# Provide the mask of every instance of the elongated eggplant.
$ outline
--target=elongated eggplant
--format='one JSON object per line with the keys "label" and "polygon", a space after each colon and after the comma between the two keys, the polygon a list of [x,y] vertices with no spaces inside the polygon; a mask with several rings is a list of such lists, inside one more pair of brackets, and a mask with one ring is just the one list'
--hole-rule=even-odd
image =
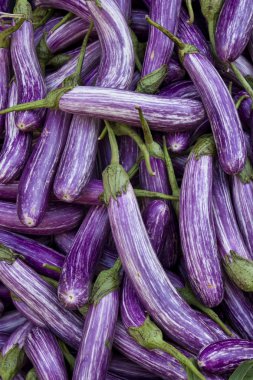
{"label": "elongated eggplant", "polygon": [[58,16],[60,17],[53,17],[48,20],[44,25],[42,25],[34,31],[34,43],[36,47],[39,43],[44,33],[47,33],[56,25],[62,20],[62,16]]}
{"label": "elongated eggplant", "polygon": [[224,62],[232,62],[236,60],[245,48],[250,38],[251,32],[253,28],[253,10],[251,0],[245,0],[241,1],[237,0],[226,0],[220,13],[216,28],[215,37],[216,52],[220,60]]}
{"label": "elongated eggplant", "polygon": [[64,232],[65,231],[71,230],[77,226],[82,219],[83,215],[83,209],[77,206],[71,205],[53,205],[47,210],[41,223],[36,227],[31,228],[23,225],[19,220],[17,213],[17,209],[15,204],[8,202],[0,201],[0,227],[5,228],[12,231],[17,232],[34,235],[50,235]]}
{"label": "elongated eggplant", "polygon": [[168,65],[168,73],[165,79],[165,83],[167,83],[167,84],[172,82],[181,80],[185,77],[186,73],[184,69],[177,59],[173,56],[170,61]]}
{"label": "elongated eggplant", "polygon": [[11,295],[12,301],[13,303],[16,308],[21,314],[22,315],[27,318],[28,321],[33,322],[31,323],[35,326],[38,326],[42,328],[46,328],[47,327],[46,325],[37,313],[33,310],[23,301],[15,295],[12,292],[12,297]]}
{"label": "elongated eggplant", "polygon": [[95,271],[95,267],[102,253],[102,250],[108,236],[109,230],[109,222],[106,208],[103,206],[97,206],[90,209],[76,235],[70,251],[67,256],[62,269],[58,289],[58,297],[61,303],[68,309],[75,309],[79,308],[88,302],[90,296],[91,284]]}
{"label": "elongated eggplant", "polygon": [[239,339],[229,339],[222,341],[213,343],[201,350],[198,356],[198,365],[205,370],[209,372],[219,374],[228,373],[232,371],[245,360],[253,359],[253,342],[245,340]]}
{"label": "elongated eggplant", "polygon": [[18,190],[18,182],[12,182],[14,183],[4,184],[0,184],[0,199],[7,200],[15,201],[17,196]]}
{"label": "elongated eggplant", "polygon": [[30,332],[25,343],[25,351],[27,355],[31,361],[36,371],[39,380],[47,380],[51,379],[58,380],[68,380],[67,372],[65,367],[63,355],[56,339],[52,333],[48,329],[44,329],[39,327],[34,327]]}
{"label": "elongated eggplant", "polygon": [[132,138],[128,136],[121,136],[120,141],[120,155],[121,163],[125,170],[129,171],[137,161],[139,152],[138,146]]}
{"label": "elongated eggplant", "polygon": [[210,136],[204,136],[198,140],[191,153],[185,168],[182,185],[180,193],[180,214],[179,212],[181,244],[189,280],[192,288],[202,302],[209,307],[215,307],[222,301],[223,295],[223,287],[222,276],[214,225],[212,203],[212,189],[213,179],[212,175],[213,169],[213,156],[215,152],[215,148],[213,140]]}
{"label": "elongated eggplant", "polygon": [[127,22],[129,22],[131,17],[132,9],[131,9],[132,7],[131,0],[116,0],[116,2],[121,11]]}
{"label": "elongated eggplant", "polygon": [[159,95],[161,96],[168,97],[176,97],[194,99],[198,99],[199,97],[197,90],[192,81],[188,80],[181,80],[183,81],[178,81],[174,83],[174,82],[164,87],[159,91]]}
{"label": "elongated eggplant", "polygon": [[[28,158],[30,151],[31,144],[32,140],[32,136],[28,133],[25,134],[21,131],[16,128],[15,121],[15,113],[6,115],[5,123],[5,134],[4,143],[2,148],[0,152],[0,183],[6,183],[10,182],[18,177]],[[9,98],[8,102],[9,106],[17,104],[17,88],[14,80],[11,84],[9,91]]]}
{"label": "elongated eggplant", "polygon": [[116,356],[115,353],[112,357],[110,364],[109,371],[116,374],[120,376],[126,377],[129,379],[136,379],[136,378],[140,380],[143,379],[150,379],[155,380],[153,375],[152,373],[145,370],[145,369],[131,361],[122,355],[117,354]]}
{"label": "elongated eggplant", "polygon": [[18,328],[24,324],[27,320],[26,319],[20,312],[15,310],[16,311],[10,311],[4,314],[0,319],[0,333],[5,333],[10,334],[13,332]]}
{"label": "elongated eggplant", "polygon": [[0,349],[2,349],[2,348],[6,342],[7,342],[9,338],[9,334],[5,333],[0,333]]}
{"label": "elongated eggplant", "polygon": [[89,12],[87,8],[87,2],[82,0],[77,2],[74,0],[35,0],[34,3],[35,7],[48,7],[53,8],[62,9],[75,14],[76,15],[80,17],[87,17],[87,13],[89,16]]}
{"label": "elongated eggplant", "polygon": [[[28,0],[24,5],[24,2],[17,0],[16,5],[14,9],[14,13],[23,13],[27,15],[27,18],[19,29],[13,34],[11,42],[11,54],[12,64],[16,78],[18,95],[18,103],[24,103],[44,98],[46,94],[46,88],[36,53],[35,48],[33,26],[29,18],[31,17],[31,9]],[[17,127],[25,131],[32,130],[39,127],[44,115],[44,111],[42,108],[41,110],[20,112],[15,114],[15,121]]]}
{"label": "elongated eggplant", "polygon": [[[10,54],[9,49],[5,47],[0,45],[0,59],[2,63],[2,71],[0,79],[0,108],[2,109],[6,107],[8,102],[8,88],[10,77],[10,64],[11,66],[10,58]],[[1,114],[0,119],[0,132],[2,132],[4,128],[5,120],[5,116]]]}

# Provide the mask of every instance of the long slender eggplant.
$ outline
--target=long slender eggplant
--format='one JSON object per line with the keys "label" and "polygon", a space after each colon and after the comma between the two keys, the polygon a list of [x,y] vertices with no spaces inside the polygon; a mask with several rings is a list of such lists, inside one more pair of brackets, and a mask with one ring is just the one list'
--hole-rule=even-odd
{"label": "long slender eggplant", "polygon": [[[46,94],[46,88],[39,63],[35,50],[33,26],[30,19],[31,15],[31,9],[28,1],[24,2],[23,0],[17,0],[16,5],[14,9],[14,13],[23,13],[27,15],[27,18],[19,29],[13,34],[11,42],[11,54],[12,64],[16,79],[18,94],[18,103],[24,103],[44,98]],[[15,121],[17,127],[25,131],[32,130],[39,127],[44,115],[44,111],[42,108],[41,110],[20,112],[15,114]]]}
{"label": "long slender eggplant", "polygon": [[79,308],[88,302],[90,296],[91,284],[95,271],[96,265],[102,253],[102,250],[108,236],[110,226],[109,223],[107,211],[104,206],[97,206],[90,209],[76,235],[70,251],[67,256],[62,269],[58,289],[58,297],[61,303],[68,309],[75,309]]}
{"label": "long slender eggplant", "polygon": [[58,8],[62,10],[62,9],[75,14],[76,15],[80,17],[87,17],[87,13],[89,16],[89,12],[88,10],[86,1],[82,0],[76,2],[76,0],[35,0],[34,3],[35,7],[43,7]]}
{"label": "long slender eggplant", "polygon": [[36,371],[39,380],[68,380],[67,372],[65,367],[63,355],[56,339],[52,333],[48,329],[44,329],[39,327],[34,327],[29,333],[25,343],[25,351],[27,355],[31,361]]}
{"label": "long slender eggplant", "polygon": [[224,62],[232,62],[236,60],[245,48],[250,38],[253,27],[253,10],[251,0],[226,0],[220,13],[216,28],[215,37],[215,42],[216,52],[220,60]]}
{"label": "long slender eggplant", "polygon": [[[5,45],[5,41],[1,41],[1,38],[0,41],[0,55],[1,65],[0,88],[0,108],[2,109],[6,107],[8,102],[8,88],[10,77],[10,64],[11,66],[10,58],[10,54],[9,50],[8,45],[8,43],[6,48]],[[5,116],[1,114],[0,119],[0,132],[2,132],[4,128],[5,120]]]}
{"label": "long slender eggplant", "polygon": [[[18,177],[26,162],[29,154],[32,140],[32,136],[28,133],[24,134],[23,132],[16,128],[15,121],[15,113],[6,115],[5,123],[5,134],[4,143],[2,148],[0,152],[0,183],[6,183],[10,182]],[[14,80],[11,84],[9,91],[9,96],[8,105],[11,106],[17,104],[17,88]]]}
{"label": "long slender eggplant", "polygon": [[7,342],[9,338],[9,334],[5,333],[0,333],[0,349],[2,349],[2,348],[6,342]]}
{"label": "long slender eggplant", "polygon": [[10,334],[15,331],[15,330],[21,326],[27,321],[25,317],[18,311],[10,311],[6,313],[0,318],[0,333],[5,333]]}
{"label": "long slender eggplant", "polygon": [[199,95],[196,88],[191,80],[182,80],[182,81],[178,81],[174,83],[172,83],[164,87],[159,91],[159,95],[161,96],[168,97],[176,97],[194,99],[199,99]]}
{"label": "long slender eggplant", "polygon": [[143,378],[144,379],[150,379],[154,380],[154,378],[153,374],[147,371],[138,365],[128,359],[122,355],[116,354],[118,355],[113,355],[110,364],[109,371],[112,373],[118,374],[118,375],[126,377],[130,379],[136,379],[136,378],[140,380]]}
{"label": "long slender eggplant", "polygon": [[44,33],[48,33],[51,29],[61,21],[63,17],[61,16],[57,17],[53,17],[47,21],[44,25],[42,25],[34,31],[34,43],[36,47],[39,43],[44,34]]}
{"label": "long slender eggplant", "polygon": [[46,324],[43,321],[37,313],[33,310],[23,301],[15,295],[12,292],[12,297],[11,295],[12,301],[13,303],[16,308],[21,314],[22,315],[27,318],[28,321],[33,322],[31,323],[35,326],[38,326],[42,328],[47,328]]}
{"label": "long slender eggplant", "polygon": [[180,193],[180,210],[179,214],[181,243],[188,276],[191,286],[198,297],[207,307],[216,307],[223,300],[223,286],[222,275],[216,239],[212,205],[213,163],[213,156],[215,152],[214,140],[209,136],[202,136],[195,145],[191,153],[185,168],[182,185]]}
{"label": "long slender eggplant", "polygon": [[182,66],[177,59],[173,56],[170,61],[168,67],[168,73],[165,79],[165,83],[169,84],[170,83],[176,81],[182,80],[185,77],[186,73],[186,72]]}
{"label": "long slender eggplant", "polygon": [[253,359],[253,342],[245,340],[239,339],[230,339],[222,341],[213,343],[201,350],[198,356],[198,365],[205,370],[212,373],[219,374],[228,373],[232,371],[245,360]]}

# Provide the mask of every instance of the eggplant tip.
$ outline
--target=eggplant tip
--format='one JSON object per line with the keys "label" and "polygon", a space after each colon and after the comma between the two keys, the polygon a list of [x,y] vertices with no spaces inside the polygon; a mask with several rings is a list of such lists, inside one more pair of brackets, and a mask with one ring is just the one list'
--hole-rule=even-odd
{"label": "eggplant tip", "polygon": [[23,220],[23,222],[26,226],[31,227],[35,227],[36,225],[36,221],[31,217],[27,215],[24,215]]}

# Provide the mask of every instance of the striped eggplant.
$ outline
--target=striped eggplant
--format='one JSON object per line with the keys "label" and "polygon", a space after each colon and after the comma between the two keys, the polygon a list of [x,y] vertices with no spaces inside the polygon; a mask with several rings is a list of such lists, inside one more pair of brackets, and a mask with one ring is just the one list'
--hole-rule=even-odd
{"label": "striped eggplant", "polygon": [[1,335],[3,333],[9,334],[13,333],[16,329],[23,325],[27,320],[26,319],[20,312],[15,310],[16,311],[10,311],[4,314],[0,319],[0,331]]}
{"label": "striped eggplant", "polygon": [[189,148],[191,140],[191,133],[189,132],[183,132],[179,133],[175,132],[176,133],[167,133],[166,136],[166,144],[168,148],[169,149],[173,152],[179,154],[183,152],[187,149]]}
{"label": "striped eggplant", "polygon": [[13,183],[5,184],[0,184],[0,199],[2,200],[6,200],[15,201],[17,196],[18,190],[18,182],[11,182]]}
{"label": "striped eggplant", "polygon": [[242,91],[237,92],[234,97],[238,110],[238,113],[243,124],[244,124],[249,127],[250,131],[252,129],[253,125],[253,121],[252,114],[253,116],[252,109],[252,99],[248,96],[247,92],[242,90]]}
{"label": "striped eggplant", "polygon": [[34,326],[38,326],[42,328],[46,328],[47,327],[46,325],[37,313],[33,310],[23,301],[15,295],[12,292],[12,296],[11,294],[13,304],[16,308],[21,314],[22,315],[27,318],[27,320],[31,322]]}
{"label": "striped eggplant", "polygon": [[5,333],[0,333],[0,349],[2,349],[2,348],[8,340],[9,338],[9,334]]}
{"label": "striped eggplant", "polygon": [[28,227],[36,227],[42,220],[47,208],[49,199],[49,193],[52,187],[55,174],[60,157],[66,143],[67,136],[71,119],[71,115],[55,110],[49,110],[47,113],[45,124],[42,132],[22,173],[19,184],[17,202],[18,215],[21,222]]}
{"label": "striped eggplant", "polygon": [[33,2],[35,7],[40,7],[45,8],[49,7],[58,9],[65,10],[74,14],[80,17],[88,18],[87,17],[88,14],[89,16],[89,12],[87,8],[87,5],[86,1],[82,0],[76,2],[76,0],[36,0]]}
{"label": "striped eggplant", "polygon": [[[233,63],[236,67],[241,73],[242,75],[248,79],[252,79],[253,77],[253,66],[244,56],[240,55]],[[235,85],[239,85],[241,88],[241,84],[240,82],[236,76],[230,65],[217,61],[216,66],[219,72],[222,76],[223,77],[228,79],[234,83]]]}
{"label": "striped eggplant", "polygon": [[239,117],[232,98],[224,82],[217,71],[207,57],[202,54],[192,45],[186,44],[159,25],[147,18],[150,23],[157,26],[161,30],[179,46],[179,55],[184,67],[187,71],[195,86],[200,95],[208,116],[212,129],[216,145],[220,163],[224,171],[229,174],[235,174],[242,170],[245,164],[246,158],[246,147]]}
{"label": "striped eggplant", "polygon": [[[12,64],[16,79],[18,95],[18,103],[24,103],[44,98],[46,94],[46,88],[39,63],[35,50],[33,26],[31,20],[31,7],[28,1],[21,0],[17,0],[14,10],[14,13],[21,13],[26,14],[27,18],[19,29],[13,34],[11,42],[11,54]],[[33,111],[26,111],[15,114],[15,121],[17,127],[24,131],[29,131],[38,128],[40,125],[44,115],[44,109]]]}
{"label": "striped eggplant", "polygon": [[186,73],[184,69],[180,64],[177,59],[173,56],[170,60],[169,64],[168,65],[168,71],[167,75],[165,79],[165,83],[169,84],[170,83],[176,81],[182,80],[185,77]]}
{"label": "striped eggplant", "polygon": [[221,267],[218,252],[212,206],[213,166],[213,156],[215,153],[215,147],[212,137],[205,135],[199,139],[192,150],[185,169],[180,194],[180,208],[179,217],[180,233],[183,255],[190,284],[193,290],[201,301],[207,306],[211,308],[219,305],[223,298],[223,285]]}
{"label": "striped eggplant", "polygon": [[174,211],[172,210],[170,214],[170,220],[168,226],[168,232],[163,251],[161,254],[160,259],[161,263],[164,268],[169,269],[173,267],[176,263],[178,259],[180,250],[182,248],[180,247],[179,230],[178,221]]}
{"label": "striped eggplant", "polygon": [[135,379],[137,378],[139,380],[144,379],[149,380],[159,380],[153,377],[155,376],[140,366],[129,360],[125,357],[121,355],[115,353],[112,357],[110,364],[109,371],[114,374],[116,374],[120,376],[126,377],[129,379]]}
{"label": "striped eggplant", "polygon": [[215,167],[213,186],[213,208],[216,234],[219,252],[224,266],[231,280],[235,282],[238,287],[246,291],[252,291],[253,287],[251,271],[252,273],[252,253],[248,249],[238,226],[230,194],[228,180],[224,173],[218,164]]}
{"label": "striped eggplant", "polygon": [[77,206],[73,205],[51,205],[45,214],[43,219],[39,225],[35,227],[31,228],[23,225],[19,220],[17,213],[17,209],[15,204],[8,202],[0,201],[0,227],[13,231],[33,235],[50,235],[64,232],[70,230],[74,228],[79,224],[82,219],[83,215],[83,209]]}
{"label": "striped eggplant", "polygon": [[116,324],[118,316],[119,300],[120,270],[122,267],[118,259],[113,268],[101,272],[96,281],[93,288],[91,301],[84,325],[82,338],[76,361],[72,379],[75,380],[81,380],[87,378],[91,380],[100,379],[102,380],[106,378],[106,374],[109,366],[111,352]]}
{"label": "striped eggplant", "polygon": [[68,380],[67,372],[65,367],[63,355],[56,339],[52,333],[48,329],[44,329],[39,327],[34,327],[29,333],[25,343],[25,351],[28,357],[31,361],[36,371],[39,380]]}
{"label": "striped eggplant", "polygon": [[125,18],[127,22],[129,22],[131,17],[132,11],[132,4],[131,0],[116,0],[116,2],[120,10]]}
{"label": "striped eggplant", "polygon": [[174,82],[164,87],[159,91],[159,95],[161,96],[168,97],[172,97],[170,98],[176,97],[194,99],[199,99],[199,95],[192,81],[188,80],[182,80],[180,81]]}
{"label": "striped eggplant", "polygon": [[131,137],[127,136],[121,136],[120,141],[120,157],[121,163],[125,170],[129,171],[137,161],[138,157],[139,151],[138,147],[136,143]]}
{"label": "striped eggplant", "polygon": [[25,360],[25,354],[23,349],[27,336],[32,328],[33,327],[31,322],[28,321],[14,331],[10,336],[8,340],[4,345],[1,351],[0,362],[0,375],[3,380],[12,379],[22,368],[24,364]]}
{"label": "striped eggplant", "polygon": [[[9,258],[13,262],[1,261],[0,266],[0,277],[1,281],[34,311],[37,313],[54,334],[71,346],[71,347],[78,348],[81,339],[82,329],[82,321],[75,315],[63,308],[63,307],[59,302],[54,288],[50,285],[35,272],[19,259]],[[1,248],[1,252],[6,256],[7,252],[12,256],[14,252]]]}
{"label": "striped eggplant", "polygon": [[105,206],[97,206],[90,208],[75,237],[70,250],[66,258],[62,269],[58,287],[58,298],[65,308],[70,309],[75,309],[79,308],[88,302],[90,296],[91,284],[95,272],[95,268],[101,256],[103,247],[107,239],[110,227],[109,224],[108,215]]}
{"label": "striped eggplant", "polygon": [[251,35],[249,40],[248,47],[249,52],[251,59],[252,64],[253,62],[253,32],[251,32]]}
{"label": "striped eggplant", "polygon": [[253,27],[253,9],[251,0],[225,0],[218,19],[215,34],[215,42],[216,52],[220,60],[224,62],[232,62],[236,60],[245,48],[250,38]]}
{"label": "striped eggplant", "polygon": [[34,33],[34,42],[36,48],[44,34],[50,32],[51,29],[61,21],[63,17],[61,16],[57,16],[59,17],[53,17],[48,20],[44,25],[42,25],[35,30]]}
{"label": "striped eggplant", "polygon": [[202,349],[198,355],[198,365],[203,369],[211,373],[220,374],[232,372],[235,368],[239,366],[242,362],[253,358],[253,342],[245,340],[239,339],[229,339],[213,343]]}
{"label": "striped eggplant", "polygon": [[[8,45],[8,41],[7,43],[4,37],[2,40],[1,36],[5,32],[1,32],[3,33],[0,33],[0,54],[1,66],[0,87],[0,109],[2,109],[6,107],[8,103],[8,88],[10,77],[10,70],[11,64],[10,57],[10,53]],[[5,122],[5,116],[1,114],[0,119],[0,132],[2,132],[4,128]],[[7,37],[7,42],[8,40],[8,35]]]}
{"label": "striped eggplant", "polygon": [[[0,152],[0,183],[7,183],[12,181],[18,177],[26,162],[29,154],[32,140],[32,136],[28,133],[24,134],[23,132],[16,128],[15,121],[15,113],[6,115],[5,123],[5,132],[4,143],[2,148]],[[17,104],[17,90],[16,83],[12,80],[9,91],[9,95],[8,106],[11,106]]]}
{"label": "striped eggplant", "polygon": [[145,17],[147,13],[146,11],[139,9],[133,9],[131,15],[131,19],[130,24],[131,28],[139,39],[140,38],[141,41],[144,38],[146,41],[146,36],[148,35],[149,27],[145,19]]}

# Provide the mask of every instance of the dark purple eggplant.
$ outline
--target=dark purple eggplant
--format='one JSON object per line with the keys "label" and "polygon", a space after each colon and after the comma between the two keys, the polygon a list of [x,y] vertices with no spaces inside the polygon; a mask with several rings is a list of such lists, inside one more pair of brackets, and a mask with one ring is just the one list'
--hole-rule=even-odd
{"label": "dark purple eggplant", "polygon": [[0,319],[0,333],[5,333],[9,334],[13,333],[16,329],[23,325],[27,320],[26,319],[20,312],[15,310],[16,311],[10,311],[4,314]]}
{"label": "dark purple eggplant", "polygon": [[118,355],[113,355],[110,364],[109,371],[114,374],[116,374],[120,376],[126,377],[129,379],[135,379],[142,380],[140,379],[153,380],[157,380],[152,373],[145,370],[145,369],[131,361],[122,355],[116,354]]}
{"label": "dark purple eggplant", "polygon": [[168,84],[172,82],[181,80],[185,77],[186,73],[184,69],[177,59],[173,56],[170,60],[170,61],[168,65],[168,71],[167,75],[165,79],[165,83]]}
{"label": "dark purple eggplant", "polygon": [[2,349],[2,348],[8,340],[9,338],[9,334],[5,333],[0,333],[0,349]]}
{"label": "dark purple eggplant", "polygon": [[14,183],[6,184],[0,184],[0,199],[4,200],[8,200],[15,201],[17,196],[18,190],[18,182],[12,182]]}
{"label": "dark purple eggplant", "polygon": [[132,12],[131,17],[131,21],[130,25],[132,29],[138,38],[144,38],[148,35],[149,27],[145,19],[145,17],[147,13],[146,11],[139,9],[133,9]]}
{"label": "dark purple eggplant", "polygon": [[137,161],[138,157],[139,151],[138,147],[136,143],[131,137],[127,136],[121,136],[120,141],[120,155],[121,163],[125,170],[129,171]]}
{"label": "dark purple eggplant", "polygon": [[31,361],[36,371],[39,380],[68,380],[67,372],[65,367],[63,355],[56,339],[52,333],[49,330],[38,327],[34,327],[29,333],[25,343],[25,351],[27,355]]}
{"label": "dark purple eggplant", "polygon": [[199,99],[199,95],[192,81],[188,80],[184,80],[180,81],[174,82],[164,87],[159,91],[159,95],[165,97],[172,97],[170,98],[176,97],[194,99]]}
{"label": "dark purple eggplant", "polygon": [[[8,102],[8,88],[10,77],[10,64],[11,66],[10,59],[10,54],[9,49],[1,46],[1,44],[0,45],[0,59],[2,63],[1,65],[2,69],[1,68],[0,87],[0,109],[2,109],[6,107]],[[1,114],[0,119],[0,132],[2,132],[4,128],[5,116]],[[0,42],[1,43],[1,39]]]}
{"label": "dark purple eggplant", "polygon": [[61,252],[65,253],[63,254],[68,254],[74,241],[76,231],[70,231],[65,233],[56,235],[54,237],[54,242],[56,243],[57,247],[59,247]]}
{"label": "dark purple eggplant", "polygon": [[248,48],[252,63],[253,63],[253,32],[251,32],[251,34],[248,45]]}

